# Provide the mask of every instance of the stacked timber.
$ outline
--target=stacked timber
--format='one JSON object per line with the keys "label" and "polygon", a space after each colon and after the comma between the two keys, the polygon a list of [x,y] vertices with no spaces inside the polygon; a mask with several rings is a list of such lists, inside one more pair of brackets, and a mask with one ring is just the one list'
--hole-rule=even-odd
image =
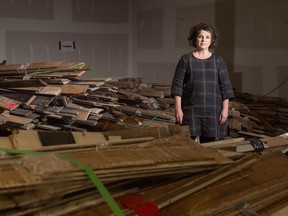
{"label": "stacked timber", "polygon": [[7,65],[0,65],[0,129],[5,136],[0,136],[0,215],[66,215],[106,215],[142,215],[146,216],[159,215],[232,215],[247,214],[276,215],[281,212],[287,212],[288,204],[287,179],[287,155],[288,149],[287,118],[288,106],[285,100],[278,98],[257,96],[235,92],[236,99],[230,102],[229,119],[229,136],[224,140],[201,144],[190,139],[189,127],[175,125],[174,110],[174,102],[170,95],[170,85],[155,83],[146,83],[140,78],[123,78],[113,82],[110,78],[83,79],[82,75],[89,69],[84,63],[70,62],[44,62],[38,63]]}
{"label": "stacked timber", "polygon": [[[191,140],[187,127],[170,126],[165,129],[161,126],[157,131],[152,128],[122,130],[103,133],[90,132],[73,132],[69,134],[61,131],[62,144],[56,134],[52,137],[33,131],[18,131],[6,138],[1,137],[1,143],[6,143],[6,148],[0,148],[3,153],[0,162],[1,173],[0,178],[0,215],[80,215],[147,215],[238,215],[252,213],[256,215],[276,215],[280,210],[285,211],[288,205],[288,192],[287,188],[288,168],[288,160],[287,155],[280,151],[264,151],[247,154],[237,160],[230,160],[216,149],[209,148]],[[107,195],[101,193],[101,184],[104,184],[120,210],[111,207],[111,200],[107,199]],[[34,144],[29,147],[28,143]],[[18,147],[13,150],[13,146]]]}
{"label": "stacked timber", "polygon": [[[0,165],[1,174],[0,179],[0,215],[65,215],[72,215],[92,207],[104,205],[105,198],[100,194],[101,188],[93,186],[93,180],[96,184],[104,183],[115,198],[126,194],[135,193],[140,190],[139,182],[146,179],[148,188],[153,186],[153,179],[168,182],[196,173],[210,172],[233,162],[213,149],[208,149],[191,140],[187,129],[178,126],[166,128],[161,127],[157,130],[150,128],[125,130],[120,137],[121,131],[108,133],[84,132],[61,132],[52,132],[22,131],[18,131],[9,136],[1,138],[1,143],[5,143],[6,148],[1,148],[2,154]],[[94,174],[94,178],[89,178]]]}
{"label": "stacked timber", "polygon": [[66,131],[98,131],[117,130],[129,128],[164,126],[168,124],[174,124],[175,120],[169,103],[164,100],[164,91],[153,92],[146,86],[146,90],[141,89],[147,93],[140,94],[140,92],[135,91],[140,84],[141,79],[129,79],[118,82],[112,82],[110,78],[104,78],[82,79],[82,75],[89,69],[84,63],[52,62],[45,62],[43,63],[38,63],[7,65],[0,65],[0,112],[0,128],[4,131],[12,131],[16,129],[31,130]]}
{"label": "stacked timber", "polygon": [[[104,131],[121,130],[129,128],[158,127],[174,124],[174,102],[170,95],[170,85],[158,83],[146,83],[140,78],[122,78],[117,81],[113,81],[109,78],[98,78],[84,79],[82,75],[90,69],[83,62],[66,62],[56,61],[25,64],[0,65],[0,131],[13,131],[14,129],[33,130],[62,131]],[[234,138],[243,136],[247,137],[278,136],[288,131],[288,104],[283,98],[263,96],[262,97],[235,91],[236,99],[230,102],[229,123],[230,136]]]}
{"label": "stacked timber", "polygon": [[[135,211],[140,215],[148,212],[138,206],[149,208],[151,215],[163,215],[167,216],[184,215],[203,216],[207,215],[211,216],[216,215],[226,216],[231,215],[249,215],[280,216],[287,214],[288,204],[288,192],[287,188],[288,172],[288,157],[280,152],[275,152],[263,155],[255,154],[248,155],[235,163],[227,165],[214,171],[204,175],[200,174],[165,183],[156,187],[144,188],[137,192],[133,192],[120,196],[118,199],[123,209],[124,215],[135,215]],[[96,207],[78,214],[80,216],[89,215],[93,216],[100,215],[109,215],[111,211],[107,205]]]}
{"label": "stacked timber", "polygon": [[287,116],[288,118],[288,103],[285,99],[277,97],[262,96],[258,96],[246,93],[235,92],[236,100],[231,103],[232,112],[234,112],[230,115],[234,117],[230,119],[229,125],[231,129],[235,129],[243,133],[243,135],[251,133],[254,135],[256,134],[260,135],[275,136],[288,132]]}

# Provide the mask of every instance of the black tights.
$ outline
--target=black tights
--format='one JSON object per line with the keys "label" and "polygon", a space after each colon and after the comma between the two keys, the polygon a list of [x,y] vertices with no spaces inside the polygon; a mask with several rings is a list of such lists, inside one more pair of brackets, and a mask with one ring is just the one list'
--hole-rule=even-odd
{"label": "black tights", "polygon": [[[212,137],[200,136],[200,143],[212,142],[215,141],[215,137]],[[191,137],[194,141],[196,138],[196,136],[191,136]]]}

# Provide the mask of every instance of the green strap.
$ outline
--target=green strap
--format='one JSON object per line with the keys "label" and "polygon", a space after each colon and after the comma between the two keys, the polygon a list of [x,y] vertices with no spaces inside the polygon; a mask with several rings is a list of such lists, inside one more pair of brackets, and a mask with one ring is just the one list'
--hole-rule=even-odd
{"label": "green strap", "polygon": [[[85,164],[78,161],[63,154],[56,154],[58,157],[69,162],[74,165],[75,165],[84,170],[94,185],[100,193],[111,209],[116,216],[124,216],[124,214],[112,196],[101,181],[100,180],[91,167]],[[0,148],[0,151],[3,151],[9,153],[17,154],[38,155],[46,155],[50,153],[42,152],[38,152],[26,150],[18,150],[6,148]]]}
{"label": "green strap", "polygon": [[153,121],[164,113],[168,111],[170,109],[174,107],[174,106],[175,105],[171,106],[161,112],[157,115],[153,117],[153,118],[146,122],[144,122],[144,123],[141,127],[141,128],[146,127],[149,123]]}
{"label": "green strap", "polygon": [[75,165],[84,170],[100,193],[112,210],[115,215],[118,216],[124,216],[124,214],[112,196],[101,181],[100,180],[91,167],[74,159],[62,154],[58,154],[58,157],[63,159]]}
{"label": "green strap", "polygon": [[261,97],[264,97],[269,95],[278,89],[288,81],[288,78],[285,79],[285,80],[272,90],[266,94]]}

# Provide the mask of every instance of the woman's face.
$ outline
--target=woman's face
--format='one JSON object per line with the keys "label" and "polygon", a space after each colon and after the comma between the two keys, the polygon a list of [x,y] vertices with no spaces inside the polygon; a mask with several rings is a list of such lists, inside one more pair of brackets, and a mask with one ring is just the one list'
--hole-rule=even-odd
{"label": "woman's face", "polygon": [[201,30],[198,35],[196,39],[196,43],[197,49],[204,50],[208,49],[211,44],[212,39],[211,34],[210,32],[203,30]]}

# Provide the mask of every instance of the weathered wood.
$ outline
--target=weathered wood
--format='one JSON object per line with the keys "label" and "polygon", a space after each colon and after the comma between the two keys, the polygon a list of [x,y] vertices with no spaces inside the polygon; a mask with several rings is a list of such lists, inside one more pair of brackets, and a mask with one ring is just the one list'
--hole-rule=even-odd
{"label": "weathered wood", "polygon": [[156,118],[159,120],[168,122],[173,123],[175,123],[175,117],[171,115],[166,115],[168,114],[160,111],[156,111],[146,110],[134,107],[124,106],[120,106],[116,108],[118,109],[116,110],[120,110],[128,115],[134,115],[140,117],[144,117],[152,119],[152,118]]}
{"label": "weathered wood", "polygon": [[77,85],[67,84],[62,86],[61,87],[63,92],[61,93],[64,95],[80,95],[86,93],[86,92],[89,87],[88,85]]}
{"label": "weathered wood", "polygon": [[156,90],[152,88],[142,88],[137,92],[140,94],[144,96],[150,97],[163,98],[164,98],[164,92],[162,91]]}
{"label": "weathered wood", "polygon": [[47,83],[44,81],[40,79],[34,79],[30,80],[10,80],[0,81],[0,86],[3,88],[8,88],[27,87],[36,87],[47,86]]}
{"label": "weathered wood", "polygon": [[14,100],[0,95],[0,108],[2,109],[9,110],[13,110],[17,108],[20,104],[19,102]]}

